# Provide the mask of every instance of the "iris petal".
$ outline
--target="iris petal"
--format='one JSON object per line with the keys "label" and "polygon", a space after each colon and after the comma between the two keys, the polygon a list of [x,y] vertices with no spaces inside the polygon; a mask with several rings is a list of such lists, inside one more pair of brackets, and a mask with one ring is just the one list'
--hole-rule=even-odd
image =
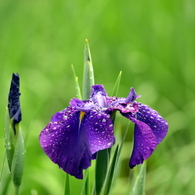
{"label": "iris petal", "polygon": [[119,111],[120,110],[121,114],[135,123],[134,136],[134,145],[132,155],[130,159],[130,166],[132,169],[135,165],[143,163],[143,160],[146,160],[152,153],[158,144],[163,140],[167,133],[168,129],[168,125],[167,121],[160,116],[157,112],[146,105],[139,103],[134,102],[135,113],[131,112],[130,113],[126,112],[127,108],[126,105],[122,105],[118,106]]}
{"label": "iris petal", "polygon": [[113,132],[113,125],[109,115],[99,110],[90,111],[84,115],[82,111],[78,111],[69,106],[67,109],[57,113],[52,117],[51,121],[40,134],[40,142],[42,147],[44,151],[54,163],[58,164],[61,169],[79,179],[83,179],[82,170],[88,168],[91,164],[91,160],[95,158],[95,153],[99,151],[104,149],[109,148],[114,144],[115,140]]}
{"label": "iris petal", "polygon": [[90,96],[91,100],[92,98],[93,103],[98,105],[100,108],[104,108],[107,107],[107,103],[106,100],[107,94],[103,86],[101,85],[96,85],[92,86],[92,88]]}
{"label": "iris petal", "polygon": [[151,129],[147,124],[141,121],[131,118],[132,122],[136,123],[135,124],[134,135],[134,144],[132,153],[129,164],[130,168],[132,168],[136,165],[138,164],[142,164],[144,160],[146,160],[152,153],[155,149],[157,144],[156,138]]}
{"label": "iris petal", "polygon": [[115,138],[113,132],[113,125],[109,115],[99,110],[93,110],[95,111],[91,111],[83,118],[82,125],[81,129],[86,129],[90,147],[90,149],[92,153],[93,154],[99,151],[104,149],[109,148],[114,144],[115,140]]}
{"label": "iris petal", "polygon": [[60,168],[71,175],[72,175],[79,179],[83,178],[82,170],[88,168],[91,164],[92,154],[89,148],[89,143],[85,129],[80,128],[80,123],[79,118],[80,112],[74,110],[70,107],[64,111],[56,113],[52,118],[52,122],[50,122],[40,134],[40,143],[44,151],[54,163],[58,164]]}
{"label": "iris petal", "polygon": [[131,90],[127,98],[126,99],[126,103],[130,102],[134,102],[136,99],[140,97],[140,95],[138,96],[135,91],[134,88],[130,88]]}
{"label": "iris petal", "polygon": [[157,112],[146,105],[139,103],[138,102],[139,111],[137,113],[137,119],[145,123],[149,126],[156,137],[157,141],[157,143],[159,143],[163,140],[167,133],[168,129],[168,125],[167,121],[160,116]]}

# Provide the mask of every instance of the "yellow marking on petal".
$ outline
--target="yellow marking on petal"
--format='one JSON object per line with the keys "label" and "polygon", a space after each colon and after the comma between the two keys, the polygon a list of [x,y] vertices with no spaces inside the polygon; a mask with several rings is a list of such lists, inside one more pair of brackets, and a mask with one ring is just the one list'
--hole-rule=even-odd
{"label": "yellow marking on petal", "polygon": [[85,114],[85,112],[81,111],[80,112],[80,117],[79,115],[80,124]]}

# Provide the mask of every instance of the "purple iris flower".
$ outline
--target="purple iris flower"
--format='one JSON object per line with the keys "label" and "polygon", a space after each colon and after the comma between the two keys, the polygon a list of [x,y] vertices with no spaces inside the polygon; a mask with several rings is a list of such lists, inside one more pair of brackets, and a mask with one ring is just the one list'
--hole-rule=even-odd
{"label": "purple iris flower", "polygon": [[132,154],[130,160],[130,168],[133,168],[135,165],[140,164],[152,154],[158,143],[160,143],[167,133],[168,127],[167,123],[158,113],[147,106],[135,101],[139,96],[137,96],[135,90],[132,88],[127,98],[108,97],[103,85],[93,85],[89,100],[72,99],[70,102],[70,106],[66,108],[66,109],[56,113],[52,118],[50,123],[43,129],[40,135],[40,144],[44,151],[54,163],[58,164],[60,168],[69,174],[74,176],[79,179],[83,179],[83,175],[82,171],[91,165],[91,160],[95,158],[95,154],[99,151],[111,147],[115,142],[115,138],[113,132],[113,124],[110,118],[113,111],[118,110],[125,117],[129,119],[135,124],[134,135],[134,145]]}

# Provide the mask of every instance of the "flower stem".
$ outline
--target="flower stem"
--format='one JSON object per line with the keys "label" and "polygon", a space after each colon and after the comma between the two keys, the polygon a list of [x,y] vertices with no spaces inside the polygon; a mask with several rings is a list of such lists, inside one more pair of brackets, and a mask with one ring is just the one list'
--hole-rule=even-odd
{"label": "flower stem", "polygon": [[15,195],[19,195],[19,188],[21,187],[15,186]]}

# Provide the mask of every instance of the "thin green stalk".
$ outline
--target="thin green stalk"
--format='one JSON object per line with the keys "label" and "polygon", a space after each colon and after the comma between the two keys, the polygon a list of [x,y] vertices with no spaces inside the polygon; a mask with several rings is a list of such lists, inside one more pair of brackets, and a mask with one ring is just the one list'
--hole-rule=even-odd
{"label": "thin green stalk", "polygon": [[133,170],[133,182],[132,189],[130,195],[145,195],[145,186],[146,170],[146,161],[144,161],[144,163],[135,167]]}
{"label": "thin green stalk", "polygon": [[78,76],[77,78],[76,73],[73,65],[71,65],[72,69],[75,82],[76,90],[76,96],[78,99],[82,99],[81,91],[80,88],[78,80]]}
{"label": "thin green stalk", "polygon": [[89,195],[89,190],[90,192],[89,187],[89,171],[87,168],[85,171],[85,175],[82,188],[80,195],[86,194],[84,195]]}
{"label": "thin green stalk", "polygon": [[15,195],[19,195],[20,193],[19,192],[19,188],[21,187],[15,186]]}
{"label": "thin green stalk", "polygon": [[66,173],[65,180],[65,184],[64,195],[70,195],[71,194],[70,185],[69,174]]}
{"label": "thin green stalk", "polygon": [[95,187],[96,195],[100,195],[106,178],[108,169],[109,159],[108,149],[106,149],[99,151],[97,154],[96,162],[95,177]]}
{"label": "thin green stalk", "polygon": [[85,184],[85,195],[89,195],[89,172],[88,174],[89,170],[86,170],[87,174],[87,176]]}
{"label": "thin green stalk", "polygon": [[88,99],[90,95],[91,87],[95,83],[94,78],[94,73],[93,68],[91,55],[89,45],[87,38],[85,41],[86,41],[84,52],[84,64],[83,81],[83,99]]}
{"label": "thin green stalk", "polygon": [[3,159],[1,170],[0,181],[0,195],[4,195],[7,194],[8,187],[10,183],[11,179],[10,177],[10,173],[8,172],[8,168],[5,163],[6,155],[6,154],[5,152]]}
{"label": "thin green stalk", "polygon": [[112,96],[117,96],[120,83],[122,74],[122,71],[120,71],[116,81],[112,92]]}
{"label": "thin green stalk", "polygon": [[118,144],[117,146],[114,153],[111,164],[110,165],[110,166],[106,182],[104,192],[105,195],[108,195],[110,192],[111,187],[113,179],[115,169],[117,162],[118,148]]}

